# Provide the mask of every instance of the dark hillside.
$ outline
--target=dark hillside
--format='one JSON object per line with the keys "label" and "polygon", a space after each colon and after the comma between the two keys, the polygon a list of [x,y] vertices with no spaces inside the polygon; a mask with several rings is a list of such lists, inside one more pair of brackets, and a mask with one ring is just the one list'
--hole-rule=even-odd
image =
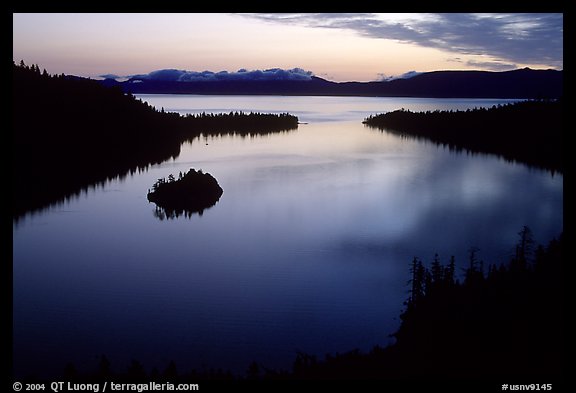
{"label": "dark hillside", "polygon": [[424,73],[408,79],[401,79],[390,81],[383,88],[387,95],[448,98],[453,97],[488,98],[558,98],[562,96],[563,71],[519,69],[514,71],[499,72],[477,71],[439,71]]}
{"label": "dark hillside", "polygon": [[162,113],[115,88],[105,88],[95,81],[47,75],[34,66],[13,66],[13,157],[14,169],[13,178],[13,202],[14,216],[18,216],[30,208],[43,206],[77,192],[84,187],[153,163],[160,162],[179,154],[179,139],[174,130],[174,123],[177,119]]}
{"label": "dark hillside", "polygon": [[528,99],[545,98],[560,98],[563,94],[563,71],[521,69],[505,72],[469,71],[442,71],[426,72],[408,79],[399,79],[388,81],[360,82],[333,82],[317,77],[312,77],[307,80],[272,80],[180,81],[135,77],[123,82],[108,80],[100,82],[106,85],[118,85],[126,92],[139,93],[250,95],[315,95],[338,96],[426,97],[449,98],[524,98]]}

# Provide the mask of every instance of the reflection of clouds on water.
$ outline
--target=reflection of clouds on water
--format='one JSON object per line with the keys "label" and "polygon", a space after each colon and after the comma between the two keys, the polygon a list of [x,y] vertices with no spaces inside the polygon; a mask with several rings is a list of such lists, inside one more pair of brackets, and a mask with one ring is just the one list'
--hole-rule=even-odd
{"label": "reflection of clouds on water", "polygon": [[[559,235],[563,223],[562,200],[563,181],[561,176],[551,177],[549,173],[529,169],[522,165],[514,165],[493,157],[466,159],[460,154],[438,154],[436,158],[428,161],[412,174],[405,173],[404,184],[396,182],[395,191],[403,195],[398,200],[406,199],[406,204],[395,204],[396,212],[391,214],[393,219],[388,221],[390,229],[368,239],[348,238],[343,240],[344,247],[371,252],[402,250],[405,259],[417,255],[425,260],[431,259],[436,251],[445,259],[455,254],[461,266],[465,266],[468,247],[475,246],[480,248],[479,256],[488,263],[505,263],[517,240],[517,232],[526,224],[533,229],[536,240],[545,243],[551,238]],[[375,213],[375,220],[386,222],[386,217]],[[403,229],[398,232],[398,224]]]}

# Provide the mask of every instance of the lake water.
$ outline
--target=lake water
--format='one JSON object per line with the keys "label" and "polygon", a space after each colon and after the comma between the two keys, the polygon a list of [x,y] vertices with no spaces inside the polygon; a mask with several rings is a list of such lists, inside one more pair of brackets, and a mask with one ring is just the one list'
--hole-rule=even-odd
{"label": "lake water", "polygon": [[[179,157],[123,179],[110,182],[64,204],[26,218],[13,225],[14,375],[59,375],[69,361],[81,372],[95,370],[100,356],[106,354],[114,371],[125,372],[132,358],[140,361],[148,372],[156,366],[161,372],[173,359],[180,373],[222,367],[242,374],[253,360],[269,368],[290,369],[298,351],[319,356],[358,348],[363,351],[391,342],[389,336],[398,326],[402,304],[408,295],[409,264],[415,255],[429,263],[437,252],[444,263],[454,254],[460,267],[466,266],[467,249],[479,247],[478,257],[488,263],[505,262],[513,252],[522,225],[530,226],[537,242],[545,243],[563,229],[563,177],[487,155],[456,153],[428,142],[411,140],[366,127],[361,123],[366,116],[400,108],[416,110],[473,108],[507,102],[494,100],[327,97],[286,97],[141,95],[154,106],[181,113],[245,111],[288,112],[297,115],[303,123],[294,131],[254,137],[233,136],[203,137],[183,145]],[[213,174],[225,192],[215,206],[189,218],[159,220],[145,195],[156,179],[193,168]]]}

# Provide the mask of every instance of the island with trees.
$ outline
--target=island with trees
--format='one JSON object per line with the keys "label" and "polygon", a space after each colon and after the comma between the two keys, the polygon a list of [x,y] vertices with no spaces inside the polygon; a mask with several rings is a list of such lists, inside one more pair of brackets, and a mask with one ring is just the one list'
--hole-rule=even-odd
{"label": "island with trees", "polygon": [[484,108],[461,110],[414,112],[402,109],[382,114],[369,116],[363,123],[371,127],[409,137],[426,139],[455,150],[467,150],[473,152],[495,154],[512,161],[516,161],[555,172],[563,172],[563,99],[555,100],[530,100]]}
{"label": "island with trees", "polygon": [[173,218],[178,217],[184,214],[188,217],[195,213],[202,215],[204,210],[215,205],[223,193],[222,189],[215,178],[208,173],[204,173],[200,170],[190,169],[186,174],[180,172],[177,179],[171,174],[166,178],[158,179],[147,195],[147,199],[157,205],[157,209],[156,213],[159,218]]}
{"label": "island with trees", "polygon": [[274,114],[233,112],[217,114],[207,113],[182,115],[155,108],[117,87],[108,87],[95,80],[63,75],[51,75],[45,70],[41,71],[38,65],[30,65],[13,63],[12,75],[13,137],[12,155],[13,159],[13,218],[17,219],[27,213],[42,209],[70,198],[117,177],[124,177],[131,173],[144,170],[150,166],[178,156],[183,142],[208,135],[232,134],[245,136],[284,132],[298,128],[298,117],[285,113]]}

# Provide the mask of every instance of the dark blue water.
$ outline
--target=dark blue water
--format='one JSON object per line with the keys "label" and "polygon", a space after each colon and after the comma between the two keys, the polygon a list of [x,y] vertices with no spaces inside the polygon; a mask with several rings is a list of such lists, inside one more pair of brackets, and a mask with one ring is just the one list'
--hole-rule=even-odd
{"label": "dark blue water", "polygon": [[[402,138],[362,126],[361,121],[369,114],[400,108],[419,110],[489,106],[505,101],[329,97],[141,96],[155,106],[184,113],[235,110],[295,113],[304,123],[295,131],[259,137],[202,137],[184,145],[180,157],[124,179],[115,180],[65,204],[27,218],[13,226],[14,314],[14,374],[59,375],[69,361],[80,371],[95,371],[100,355],[106,355],[115,371],[124,372],[133,358],[139,360],[148,372],[154,367],[163,370],[174,359],[179,371],[221,368],[243,373],[254,359],[266,367],[289,369],[298,351],[320,355],[387,344],[399,323],[398,315],[407,296],[408,265],[415,255],[429,262],[437,251],[444,262],[453,254],[460,266],[466,266],[467,250],[474,245],[485,263],[507,262],[523,224],[531,227],[537,242],[546,242],[562,231],[563,177],[490,156],[451,152],[430,143]],[[145,194],[157,179],[194,167],[213,174],[225,191],[219,202],[200,216],[160,221]]]}

